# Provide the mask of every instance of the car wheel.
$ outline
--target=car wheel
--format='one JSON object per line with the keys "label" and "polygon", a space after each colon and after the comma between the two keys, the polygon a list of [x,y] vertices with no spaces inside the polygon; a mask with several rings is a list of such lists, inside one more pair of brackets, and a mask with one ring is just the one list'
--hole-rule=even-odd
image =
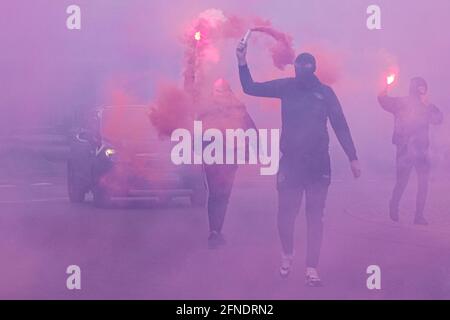
{"label": "car wheel", "polygon": [[99,186],[96,186],[93,190],[93,198],[94,206],[98,208],[105,208],[111,205],[111,196],[109,192],[106,189]]}
{"label": "car wheel", "polygon": [[75,177],[75,173],[72,167],[73,166],[68,165],[68,176],[67,180],[68,190],[69,200],[73,203],[80,203],[84,201],[85,199],[86,190],[77,182]]}

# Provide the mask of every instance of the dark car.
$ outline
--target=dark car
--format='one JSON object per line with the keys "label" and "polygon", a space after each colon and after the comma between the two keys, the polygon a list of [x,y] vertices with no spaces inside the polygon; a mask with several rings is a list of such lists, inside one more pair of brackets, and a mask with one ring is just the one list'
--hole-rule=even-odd
{"label": "dark car", "polygon": [[70,200],[75,203],[84,201],[87,193],[92,192],[95,205],[99,207],[107,206],[114,197],[124,198],[133,197],[156,197],[166,202],[173,197],[189,197],[193,206],[205,206],[207,194],[201,165],[174,165],[171,160],[171,147],[170,140],[159,138],[147,115],[147,108],[143,106],[120,106],[116,107],[103,107],[89,114],[73,132],[70,145],[70,154],[68,162],[68,191]]}

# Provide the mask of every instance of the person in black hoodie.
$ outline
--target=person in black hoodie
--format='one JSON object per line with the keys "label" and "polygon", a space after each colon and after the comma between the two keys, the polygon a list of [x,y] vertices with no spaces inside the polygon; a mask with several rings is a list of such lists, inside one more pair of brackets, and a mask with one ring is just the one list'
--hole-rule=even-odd
{"label": "person in black hoodie", "polygon": [[295,77],[275,80],[261,83],[254,82],[247,65],[246,56],[247,45],[241,41],[238,46],[236,52],[238,60],[240,79],[244,93],[254,96],[277,98],[281,99],[282,127],[280,146],[282,156],[277,176],[278,204],[278,229],[282,247],[282,258],[280,273],[282,277],[286,277],[290,272],[292,265],[294,250],[294,227],[296,216],[300,208],[303,194],[305,194],[306,202],[307,237],[306,268],[306,285],[319,287],[322,283],[317,271],[322,240],[323,226],[322,219],[331,175],[329,151],[329,139],[327,124],[329,120],[350,162],[351,169],[355,178],[359,177],[361,172],[354,144],[341,106],[333,90],[319,81],[315,74],[316,68],[316,60],[310,53],[302,53],[295,60]]}
{"label": "person in black hoodie", "polygon": [[426,98],[428,86],[425,80],[420,77],[411,78],[409,96],[403,97],[389,97],[387,87],[378,95],[378,100],[383,109],[393,114],[395,121],[395,126],[392,141],[397,148],[396,165],[396,182],[389,205],[389,213],[392,220],[398,223],[399,219],[399,204],[402,196],[408,183],[412,169],[415,168],[418,176],[418,188],[417,192],[415,217],[414,224],[427,225],[428,223],[424,217],[424,211],[428,190],[428,186],[430,166],[428,151],[429,145],[429,128],[430,124],[437,125],[443,123],[443,113],[434,105],[429,103]]}

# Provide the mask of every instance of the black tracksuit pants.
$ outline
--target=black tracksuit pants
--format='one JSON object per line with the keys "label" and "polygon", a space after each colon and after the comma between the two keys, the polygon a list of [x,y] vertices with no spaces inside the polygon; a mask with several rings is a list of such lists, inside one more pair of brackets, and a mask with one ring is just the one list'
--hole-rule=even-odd
{"label": "black tracksuit pants", "polygon": [[307,229],[306,242],[306,267],[317,267],[319,260],[323,234],[323,216],[328,190],[330,183],[330,173],[329,156],[324,154],[319,157],[313,157],[309,159],[305,159],[291,158],[283,156],[280,162],[280,166],[277,178],[278,200],[278,229],[282,247],[284,254],[293,254],[294,250],[294,237],[295,221],[301,206],[303,195],[305,195],[305,205]]}

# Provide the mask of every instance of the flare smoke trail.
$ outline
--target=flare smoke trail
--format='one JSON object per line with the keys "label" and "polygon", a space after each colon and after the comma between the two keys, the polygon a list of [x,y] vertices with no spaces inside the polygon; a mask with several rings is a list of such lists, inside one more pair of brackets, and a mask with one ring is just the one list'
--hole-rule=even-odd
{"label": "flare smoke trail", "polygon": [[[398,80],[399,76],[399,65],[396,57],[385,49],[381,49],[380,51],[379,49],[379,56],[381,60],[381,67],[383,68],[384,72],[382,75],[382,85],[379,85],[382,87],[387,84],[392,85]],[[391,83],[387,83],[388,79],[386,78],[394,76]]]}
{"label": "flare smoke trail", "polygon": [[273,37],[277,42],[270,48],[274,65],[280,70],[284,70],[285,66],[293,63],[295,56],[295,52],[293,48],[293,42],[292,37],[273,28],[268,26],[261,27],[252,28],[252,31],[262,32],[267,34]]}
{"label": "flare smoke trail", "polygon": [[192,119],[193,115],[192,101],[185,91],[172,84],[167,84],[159,86],[156,96],[157,96],[156,100],[150,110],[149,117],[161,137],[168,136],[177,128],[186,128],[190,127],[188,121]]}
{"label": "flare smoke trail", "polygon": [[[268,45],[268,49],[272,56],[273,63],[278,69],[283,70],[285,66],[292,63],[295,57],[292,37],[273,28],[270,21],[259,18],[242,17],[235,15],[225,15],[220,9],[208,9],[199,14],[197,18],[191,22],[181,38],[184,48],[184,67],[183,76],[192,77],[195,82],[195,93],[201,96],[201,100],[208,97],[212,86],[208,78],[208,72],[221,60],[220,51],[217,47],[222,40],[239,40],[248,29],[266,33],[273,37],[277,41]],[[197,102],[190,101],[190,97],[175,85],[171,85],[159,91],[155,102],[150,111],[150,119],[161,136],[169,135],[174,128],[182,127],[195,117]]]}
{"label": "flare smoke trail", "polygon": [[329,85],[333,85],[337,83],[341,77],[342,63],[343,60],[342,53],[326,44],[318,43],[310,43],[301,47],[301,51],[310,53],[316,57],[317,63],[317,69],[316,74],[322,83]]}

